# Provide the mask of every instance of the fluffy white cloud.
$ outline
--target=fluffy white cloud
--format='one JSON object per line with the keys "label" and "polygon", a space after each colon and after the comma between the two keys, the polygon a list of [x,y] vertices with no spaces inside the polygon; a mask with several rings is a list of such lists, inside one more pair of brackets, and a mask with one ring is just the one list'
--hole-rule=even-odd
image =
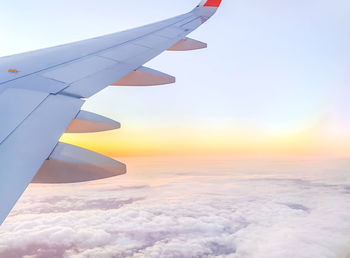
{"label": "fluffy white cloud", "polygon": [[[277,257],[346,257],[350,243],[350,221],[348,217],[350,213],[350,177],[344,167],[339,167],[330,174],[329,169],[334,167],[335,162],[328,165],[306,162],[302,166],[298,163],[289,162],[277,165],[273,162],[263,165],[259,163],[246,167],[237,167],[237,162],[220,162],[220,168],[209,167],[206,171],[192,167],[190,172],[182,168],[168,170],[164,168],[162,173],[135,176],[132,170],[128,176],[88,184],[47,187],[41,186],[32,186],[25,194],[8,219],[0,228],[0,257],[184,257]],[[218,163],[207,163],[214,166]]]}

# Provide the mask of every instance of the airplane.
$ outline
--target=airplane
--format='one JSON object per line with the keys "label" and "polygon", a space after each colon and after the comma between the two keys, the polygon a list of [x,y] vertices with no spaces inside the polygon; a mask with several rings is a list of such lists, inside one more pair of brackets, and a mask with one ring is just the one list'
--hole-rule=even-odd
{"label": "airplane", "polygon": [[84,101],[109,86],[148,86],[169,84],[176,82],[174,77],[144,66],[144,64],[165,51],[185,51],[206,48],[207,44],[187,37],[187,35],[207,21],[218,9],[223,0],[204,0],[190,12],[162,21],[130,30],[54,47],[0,58],[0,226],[30,183],[54,184],[75,183],[102,179],[125,174],[127,165],[103,155],[58,141],[64,133],[82,133],[108,131],[120,128],[120,123],[99,115],[81,110]]}

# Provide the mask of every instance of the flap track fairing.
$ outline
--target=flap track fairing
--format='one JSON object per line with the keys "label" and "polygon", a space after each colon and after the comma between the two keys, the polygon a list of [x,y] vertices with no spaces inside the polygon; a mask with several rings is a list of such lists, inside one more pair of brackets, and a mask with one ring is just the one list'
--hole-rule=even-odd
{"label": "flap track fairing", "polygon": [[164,85],[168,84],[175,83],[176,80],[175,77],[169,75],[146,67],[142,67],[138,69],[137,69],[118,81],[112,84],[112,86],[153,86]]}
{"label": "flap track fairing", "polygon": [[200,49],[207,48],[207,44],[203,42],[201,42],[187,37],[179,41],[174,45],[167,50],[170,51],[185,51],[196,50]]}
{"label": "flap track fairing", "polygon": [[58,143],[58,144],[50,156],[45,162],[31,183],[52,184],[75,183],[97,180],[108,178],[124,174],[126,173],[126,165],[113,159],[91,151],[71,145],[63,143]]}

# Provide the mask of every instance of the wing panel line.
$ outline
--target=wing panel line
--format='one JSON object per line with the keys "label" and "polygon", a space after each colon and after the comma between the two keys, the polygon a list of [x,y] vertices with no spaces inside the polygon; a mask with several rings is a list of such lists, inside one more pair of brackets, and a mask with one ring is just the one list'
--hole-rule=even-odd
{"label": "wing panel line", "polygon": [[[136,40],[142,39],[142,38],[153,34],[163,30],[183,21],[187,19],[189,17],[187,17],[181,20],[163,27],[143,35],[124,42],[98,51],[93,52],[87,55],[84,55],[78,58],[49,67],[39,70],[35,72],[24,75],[1,83],[0,84],[1,85],[8,83],[15,80],[23,78],[36,74],[58,67],[62,65],[68,64],[90,56],[97,55],[102,52],[105,51],[118,47]],[[162,22],[167,21],[165,20],[163,21],[159,21]]]}

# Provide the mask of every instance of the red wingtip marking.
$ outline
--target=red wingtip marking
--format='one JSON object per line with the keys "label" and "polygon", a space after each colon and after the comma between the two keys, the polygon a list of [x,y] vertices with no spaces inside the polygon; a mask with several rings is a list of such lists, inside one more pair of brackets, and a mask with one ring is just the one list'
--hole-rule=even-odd
{"label": "red wingtip marking", "polygon": [[222,1],[223,0],[208,0],[204,5],[204,6],[211,7],[219,7]]}

